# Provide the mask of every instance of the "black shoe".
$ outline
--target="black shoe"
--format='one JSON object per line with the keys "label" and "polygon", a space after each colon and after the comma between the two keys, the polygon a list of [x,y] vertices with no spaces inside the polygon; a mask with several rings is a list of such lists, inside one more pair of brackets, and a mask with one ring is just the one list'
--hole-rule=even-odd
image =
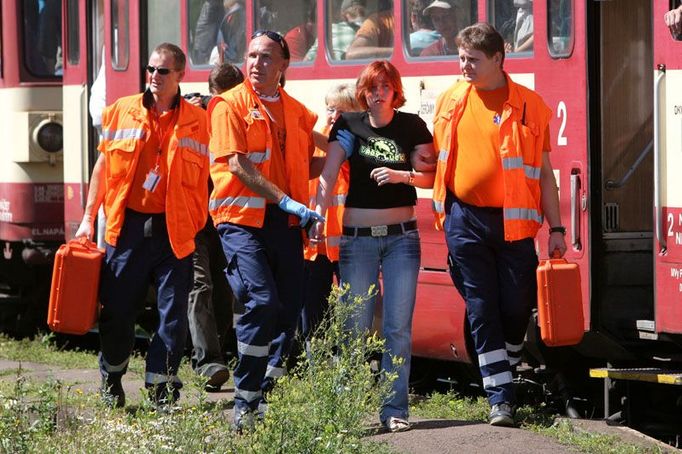
{"label": "black shoe", "polygon": [[210,392],[219,392],[223,384],[229,380],[230,374],[228,369],[220,369],[211,375],[206,383],[205,387],[205,391]]}
{"label": "black shoe", "polygon": [[100,389],[100,396],[105,405],[111,408],[123,408],[125,405],[125,393],[122,386],[121,377],[113,377],[109,376],[107,377],[102,377],[102,381]]}
{"label": "black shoe", "polygon": [[180,397],[180,391],[171,383],[161,383],[156,385],[146,384],[144,385],[148,390],[150,401],[158,411],[164,411],[169,409]]}

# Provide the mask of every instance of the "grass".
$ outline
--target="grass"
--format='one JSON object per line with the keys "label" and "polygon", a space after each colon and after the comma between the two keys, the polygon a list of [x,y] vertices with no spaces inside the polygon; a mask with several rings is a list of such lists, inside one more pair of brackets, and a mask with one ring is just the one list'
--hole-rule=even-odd
{"label": "grass", "polygon": [[[231,403],[226,401],[209,402],[203,388],[203,381],[194,375],[185,361],[179,374],[185,383],[181,405],[160,413],[145,399],[138,405],[129,405],[124,409],[109,409],[102,404],[96,394],[88,394],[58,380],[39,381],[31,378],[20,368],[6,373],[0,381],[0,453],[71,453],[90,452],[107,453],[136,452],[287,453],[292,452],[385,454],[391,452],[387,444],[365,441],[367,419],[378,414],[380,404],[387,394],[393,375],[389,373],[377,380],[366,362],[368,352],[383,351],[383,342],[373,336],[352,336],[343,329],[344,321],[352,310],[352,305],[336,304],[343,291],[337,289],[331,302],[333,314],[315,339],[309,356],[302,355],[296,368],[278,382],[268,398],[269,407],[264,420],[253,429],[240,434],[231,429],[229,414]],[[42,336],[29,341],[15,341],[5,338],[0,339],[0,357],[13,360],[45,363],[64,368],[97,368],[95,353],[61,351],[50,336]],[[137,368],[142,366],[141,360],[136,358]]]}

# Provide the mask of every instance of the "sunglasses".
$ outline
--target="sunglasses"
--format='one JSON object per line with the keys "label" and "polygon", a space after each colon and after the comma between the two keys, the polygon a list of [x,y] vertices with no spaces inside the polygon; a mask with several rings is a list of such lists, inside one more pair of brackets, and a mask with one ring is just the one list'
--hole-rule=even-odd
{"label": "sunglasses", "polygon": [[281,46],[284,58],[288,60],[290,58],[290,54],[288,46],[283,36],[276,32],[268,30],[256,30],[251,36],[251,40],[261,36],[266,36],[270,39],[276,42]]}
{"label": "sunglasses", "polygon": [[173,69],[151,66],[152,65],[147,65],[145,69],[149,74],[153,75],[156,70],[159,74],[164,76],[169,74]]}

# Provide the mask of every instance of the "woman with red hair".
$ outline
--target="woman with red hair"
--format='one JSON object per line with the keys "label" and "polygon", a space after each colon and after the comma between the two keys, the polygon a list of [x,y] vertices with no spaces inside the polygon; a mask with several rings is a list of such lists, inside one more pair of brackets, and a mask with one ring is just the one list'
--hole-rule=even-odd
{"label": "woman with red hair", "polygon": [[[329,137],[329,150],[318,188],[316,212],[324,214],[332,202],[331,195],[341,165],[349,152],[350,175],[344,213],[339,262],[341,282],[349,284],[351,295],[366,297],[371,287],[379,288],[379,271],[383,278],[383,335],[386,340],[386,350],[382,359],[382,369],[399,374],[392,386],[392,393],[383,404],[380,415],[381,422],[392,432],[408,430],[408,388],[411,353],[411,329],[420,261],[420,246],[415,209],[417,198],[415,187],[430,188],[433,184],[436,159],[432,144],[432,136],[425,123],[418,115],[397,111],[405,102],[400,75],[396,68],[387,61],[374,61],[363,70],[356,83],[356,98],[365,111],[345,113],[335,122]],[[363,332],[371,330],[376,296],[370,296],[354,315],[348,328]],[[321,241],[322,224],[318,223],[312,233],[313,240]],[[339,141],[354,142],[344,151]],[[392,361],[396,356],[403,360],[398,366]],[[346,140],[349,130],[354,140]]]}

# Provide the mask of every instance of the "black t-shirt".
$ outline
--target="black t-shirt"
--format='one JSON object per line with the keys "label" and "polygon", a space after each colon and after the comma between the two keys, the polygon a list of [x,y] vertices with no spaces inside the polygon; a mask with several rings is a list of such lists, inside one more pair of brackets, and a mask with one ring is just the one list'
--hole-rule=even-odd
{"label": "black t-shirt", "polygon": [[330,133],[329,142],[336,141],[337,131],[343,129],[350,130],[356,137],[354,152],[349,160],[350,166],[349,190],[344,206],[358,208],[389,208],[405,206],[412,206],[416,204],[416,191],[414,187],[403,183],[378,186],[377,182],[370,178],[370,171],[379,167],[408,171],[412,170],[410,157],[416,146],[432,142],[432,136],[425,123],[418,115],[396,111],[390,123],[383,127],[375,128],[370,125],[367,112],[355,112],[343,113],[335,123]]}

